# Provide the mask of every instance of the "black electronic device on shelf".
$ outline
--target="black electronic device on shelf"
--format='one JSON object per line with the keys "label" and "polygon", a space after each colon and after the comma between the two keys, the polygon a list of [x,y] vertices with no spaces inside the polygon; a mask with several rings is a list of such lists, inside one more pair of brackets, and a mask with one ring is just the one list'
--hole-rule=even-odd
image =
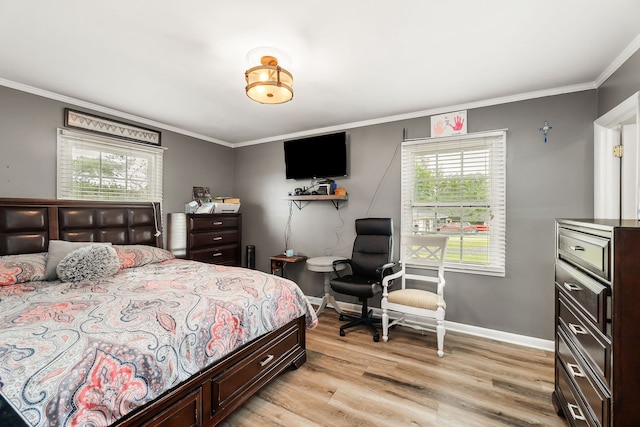
{"label": "black electronic device on shelf", "polygon": [[295,190],[291,193],[288,194],[292,196],[294,195],[297,196],[309,195],[312,193],[305,187],[301,188],[295,188]]}

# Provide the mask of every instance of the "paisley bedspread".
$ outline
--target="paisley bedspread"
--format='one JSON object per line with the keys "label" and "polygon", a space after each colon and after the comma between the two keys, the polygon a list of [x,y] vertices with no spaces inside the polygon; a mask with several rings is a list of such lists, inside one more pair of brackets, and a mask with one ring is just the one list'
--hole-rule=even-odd
{"label": "paisley bedspread", "polygon": [[116,276],[87,282],[32,282],[0,287],[0,390],[33,426],[105,426],[175,386],[240,346],[305,314],[307,329],[315,328],[317,321],[314,311],[297,285],[289,280],[252,270],[175,259],[120,271]]}

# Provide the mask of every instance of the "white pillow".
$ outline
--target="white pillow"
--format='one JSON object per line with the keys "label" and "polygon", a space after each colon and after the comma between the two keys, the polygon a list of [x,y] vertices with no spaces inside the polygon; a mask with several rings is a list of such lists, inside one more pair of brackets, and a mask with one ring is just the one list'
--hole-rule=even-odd
{"label": "white pillow", "polygon": [[85,246],[75,250],[64,257],[57,266],[56,270],[58,277],[65,282],[91,280],[114,275],[119,271],[119,259],[117,253],[114,248],[108,245],[92,245],[90,246]]}
{"label": "white pillow", "polygon": [[49,243],[47,261],[45,269],[44,280],[54,280],[58,278],[56,271],[57,266],[64,257],[75,250],[79,248],[91,245],[111,245],[111,243],[85,242],[71,242],[60,240],[50,240]]}

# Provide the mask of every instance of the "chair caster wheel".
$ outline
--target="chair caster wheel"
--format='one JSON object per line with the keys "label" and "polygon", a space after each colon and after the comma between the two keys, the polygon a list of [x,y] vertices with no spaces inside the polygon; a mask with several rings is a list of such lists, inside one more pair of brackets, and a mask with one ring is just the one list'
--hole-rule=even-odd
{"label": "chair caster wheel", "polygon": [[375,342],[379,342],[379,337],[380,336],[376,335],[374,336],[373,337],[373,341]]}
{"label": "chair caster wheel", "polygon": [[340,330],[340,336],[344,337],[345,336],[345,332],[342,330]]}

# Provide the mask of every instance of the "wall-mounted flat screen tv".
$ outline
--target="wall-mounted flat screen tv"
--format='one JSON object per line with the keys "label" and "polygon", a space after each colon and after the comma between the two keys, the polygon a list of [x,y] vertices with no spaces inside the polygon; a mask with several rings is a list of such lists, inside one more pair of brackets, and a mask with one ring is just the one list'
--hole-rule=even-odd
{"label": "wall-mounted flat screen tv", "polygon": [[289,179],[327,178],[345,176],[347,175],[347,155],[346,132],[335,133],[293,140],[284,141],[284,149],[286,172],[286,178]]}

